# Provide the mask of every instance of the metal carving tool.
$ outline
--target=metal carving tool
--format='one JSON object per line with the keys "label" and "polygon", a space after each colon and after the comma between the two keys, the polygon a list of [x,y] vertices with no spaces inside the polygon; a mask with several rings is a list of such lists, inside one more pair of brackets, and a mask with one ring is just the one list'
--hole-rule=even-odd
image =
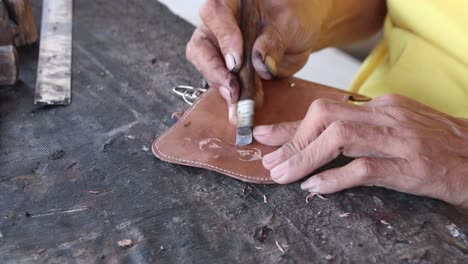
{"label": "metal carving tool", "polygon": [[252,63],[252,51],[254,43],[256,39],[258,14],[257,13],[257,0],[242,0],[241,5],[240,28],[243,35],[243,63],[238,74],[240,86],[240,92],[239,101],[237,107],[237,123],[236,146],[243,146],[251,144],[253,140],[253,127],[255,103],[253,99],[255,94],[255,83],[256,73]]}
{"label": "metal carving tool", "polygon": [[71,96],[71,71],[72,49],[72,0],[44,0],[42,16],[40,46],[35,99],[35,104],[56,105],[66,105],[70,104]]}

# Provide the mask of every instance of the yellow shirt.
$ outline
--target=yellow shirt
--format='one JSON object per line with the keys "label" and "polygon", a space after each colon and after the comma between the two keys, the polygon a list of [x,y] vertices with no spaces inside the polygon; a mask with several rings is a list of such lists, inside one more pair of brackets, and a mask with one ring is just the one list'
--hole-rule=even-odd
{"label": "yellow shirt", "polygon": [[468,0],[387,0],[388,12],[384,26],[384,37],[382,41],[364,62],[362,67],[351,86],[351,90],[374,98],[386,93],[395,93],[408,96],[448,114],[455,116],[468,118]]}

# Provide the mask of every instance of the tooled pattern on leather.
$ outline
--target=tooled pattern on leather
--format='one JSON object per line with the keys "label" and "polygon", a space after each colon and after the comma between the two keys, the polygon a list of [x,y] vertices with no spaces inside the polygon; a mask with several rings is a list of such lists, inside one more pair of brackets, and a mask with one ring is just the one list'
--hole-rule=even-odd
{"label": "tooled pattern on leather", "polygon": [[257,177],[249,176],[228,170],[212,165],[196,161],[188,160],[175,157],[169,155],[164,153],[159,149],[158,144],[175,129],[181,126],[184,122],[197,107],[198,105],[207,94],[212,92],[211,89],[201,97],[189,110],[186,114],[184,114],[182,118],[178,120],[176,124],[171,127],[161,136],[154,142],[153,147],[155,147],[157,152],[167,159],[170,160],[181,162],[185,164],[194,164],[205,167],[221,171],[230,175],[231,176],[236,177],[236,176],[244,179],[248,179],[257,181],[268,182],[272,182],[271,178]]}

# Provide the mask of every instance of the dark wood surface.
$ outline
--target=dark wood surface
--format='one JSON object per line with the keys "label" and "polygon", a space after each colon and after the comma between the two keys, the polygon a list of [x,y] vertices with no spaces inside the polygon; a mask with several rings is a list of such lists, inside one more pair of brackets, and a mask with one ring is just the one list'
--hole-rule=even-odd
{"label": "dark wood surface", "polygon": [[[377,188],[359,188],[327,196],[328,200],[314,199],[306,205],[305,196],[297,184],[285,186],[267,186],[246,184],[216,173],[160,162],[148,150],[152,141],[172,124],[171,114],[187,106],[169,91],[172,86],[178,84],[198,84],[201,77],[185,60],[185,46],[194,28],[156,1],[142,0],[75,0],[73,59],[73,104],[67,107],[38,107],[33,105],[37,58],[37,46],[20,50],[21,69],[20,84],[0,89],[0,257],[3,263],[468,263],[468,220],[459,210],[441,202]],[[122,249],[116,243],[122,239],[132,239],[134,246]],[[37,1],[32,1],[37,21],[40,9]],[[285,252],[279,251],[276,242],[281,244]]]}

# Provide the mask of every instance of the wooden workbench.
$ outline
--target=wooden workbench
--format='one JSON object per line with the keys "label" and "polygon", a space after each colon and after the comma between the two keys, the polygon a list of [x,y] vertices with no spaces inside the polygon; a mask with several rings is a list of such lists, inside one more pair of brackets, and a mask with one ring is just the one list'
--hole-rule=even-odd
{"label": "wooden workbench", "polygon": [[[171,93],[170,88],[178,84],[199,84],[201,77],[185,60],[185,46],[193,30],[191,25],[170,13],[168,9],[156,1],[142,0],[75,0],[73,59],[73,92],[72,105],[65,107],[38,107],[33,105],[38,46],[20,50],[22,82],[15,86],[0,89],[0,263],[295,263],[468,263],[468,219],[458,210],[442,202],[377,188],[358,188],[327,196],[328,200],[314,199],[306,205],[305,196],[297,184],[285,186],[267,186],[247,184],[215,173],[161,162],[148,151],[153,140],[172,124],[171,114],[186,107],[182,100]],[[134,245],[125,249],[116,244],[123,239],[131,239]],[[40,11],[37,1],[32,1],[37,19]]]}

